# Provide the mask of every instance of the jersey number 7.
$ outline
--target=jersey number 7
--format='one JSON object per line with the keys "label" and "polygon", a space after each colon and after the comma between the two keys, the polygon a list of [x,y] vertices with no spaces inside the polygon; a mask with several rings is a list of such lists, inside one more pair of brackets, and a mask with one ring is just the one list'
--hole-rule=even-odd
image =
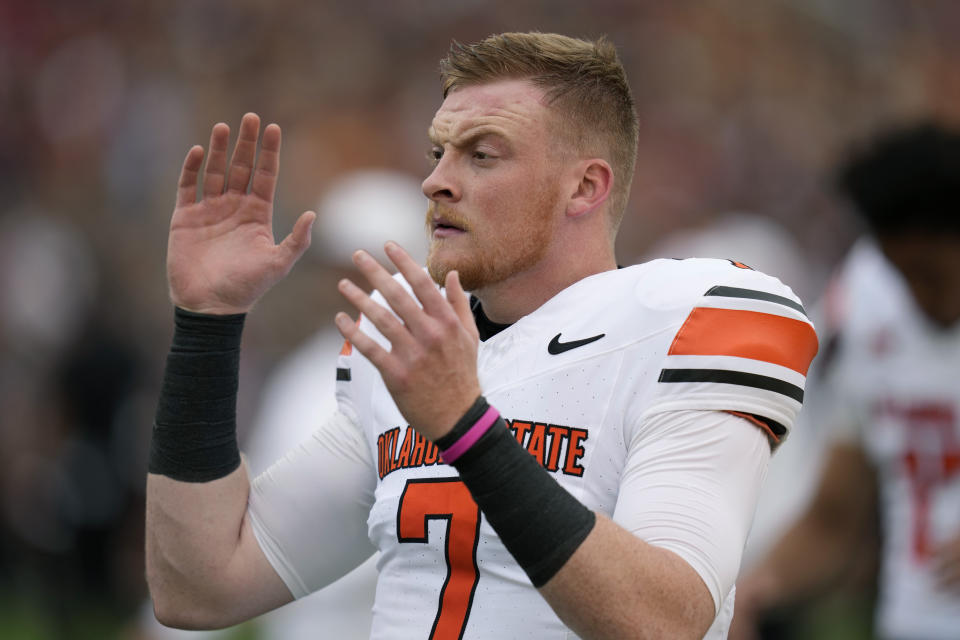
{"label": "jersey number 7", "polygon": [[397,521],[397,536],[400,543],[428,543],[428,520],[446,520],[445,554],[447,574],[440,592],[438,611],[429,636],[429,640],[459,640],[463,636],[479,577],[477,562],[477,549],[480,526],[480,511],[465,485],[457,478],[409,479],[400,498]]}

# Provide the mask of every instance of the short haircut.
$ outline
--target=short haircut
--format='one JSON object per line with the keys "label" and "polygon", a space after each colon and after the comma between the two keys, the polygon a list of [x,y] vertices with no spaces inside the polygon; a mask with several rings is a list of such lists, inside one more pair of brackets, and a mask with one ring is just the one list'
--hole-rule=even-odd
{"label": "short haircut", "polygon": [[475,44],[464,45],[454,41],[447,56],[440,63],[444,99],[453,90],[461,86],[480,84],[503,79],[526,79],[544,90],[547,104],[562,117],[563,129],[558,135],[570,135],[569,141],[578,151],[597,154],[608,159],[614,172],[614,189],[611,195],[611,211],[614,217],[614,230],[618,226],[626,206],[634,169],[638,136],[638,124],[634,103],[624,70],[613,44],[604,37],[591,41],[555,34],[532,32],[494,34]]}
{"label": "short haircut", "polygon": [[960,132],[938,124],[926,122],[885,132],[864,149],[855,154],[842,166],[838,176],[839,187],[852,201],[871,229],[879,236],[908,232],[938,233],[944,232],[960,233]]}

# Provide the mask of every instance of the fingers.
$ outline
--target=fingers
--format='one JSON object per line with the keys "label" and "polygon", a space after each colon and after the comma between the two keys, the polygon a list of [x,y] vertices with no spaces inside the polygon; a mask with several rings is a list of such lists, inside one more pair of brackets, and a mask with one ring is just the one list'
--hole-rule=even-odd
{"label": "fingers", "polygon": [[458,271],[454,270],[447,273],[445,281],[445,287],[447,300],[453,309],[461,324],[469,330],[478,341],[479,335],[476,327],[476,323],[471,309],[469,297],[463,289],[459,279]]}
{"label": "fingers", "polygon": [[197,188],[199,171],[203,161],[204,151],[203,147],[199,145],[195,145],[188,152],[185,158],[178,183],[177,198],[177,207],[185,206],[196,202]]}
{"label": "fingers", "polygon": [[265,129],[262,138],[260,152],[253,177],[251,188],[251,193],[268,202],[272,202],[276,186],[279,169],[279,154],[281,142],[281,128],[275,124],[270,124]]}
{"label": "fingers", "polygon": [[432,279],[421,267],[402,247],[392,241],[386,243],[384,248],[387,255],[410,285],[425,311],[430,315],[436,317],[442,317],[449,312],[449,306],[443,298]]}
{"label": "fingers", "polygon": [[[360,313],[368,318],[391,344],[391,351],[400,349],[411,344],[411,337],[405,325],[386,307],[374,301],[369,295],[348,279],[343,279],[338,284],[338,290]],[[362,353],[369,358],[369,356],[360,345],[355,343]],[[370,360],[379,367],[380,363]]]}
{"label": "fingers", "polygon": [[[413,334],[421,339],[436,332],[437,326],[433,320],[438,320],[445,324],[456,322],[462,325],[472,334],[476,334],[476,327],[469,306],[469,300],[459,283],[459,277],[455,276],[455,291],[447,294],[454,297],[445,299],[431,278],[409,254],[394,242],[387,242],[384,249],[387,255],[413,290],[414,297],[381,265],[365,251],[357,251],[354,255],[354,263],[373,288],[378,290],[384,297],[389,305]],[[458,301],[456,306],[452,303],[453,298]]]}
{"label": "fingers", "polygon": [[[260,118],[257,114],[247,113],[242,118],[238,137],[228,169],[227,162],[230,128],[224,123],[218,123],[212,128],[206,167],[203,173],[203,197],[214,197],[223,194],[225,190],[245,194],[249,185],[253,194],[268,202],[272,202],[275,192],[279,170],[279,155],[281,139],[281,128],[275,124],[268,125],[264,131],[259,157],[257,157],[257,146],[259,135]],[[196,181],[194,177],[192,200],[187,192],[182,193],[177,202],[196,201]],[[180,181],[184,183],[184,173]],[[254,172],[254,160],[257,168]]]}
{"label": "fingers", "polygon": [[203,177],[203,197],[222,195],[224,185],[226,168],[226,160],[230,131],[229,126],[222,122],[214,125],[211,132],[207,162]]}
{"label": "fingers", "polygon": [[258,115],[253,113],[246,113],[242,119],[235,148],[230,163],[227,179],[227,190],[239,193],[246,193],[250,180],[256,154],[257,142],[259,132],[260,120]]}
{"label": "fingers", "polygon": [[[426,319],[424,313],[416,301],[388,271],[375,259],[363,250],[354,253],[353,258],[354,263],[372,287],[380,292],[384,297],[389,305],[403,321],[414,331],[419,333],[423,329]],[[376,320],[371,315],[371,320]]]}
{"label": "fingers", "polygon": [[384,367],[389,366],[390,358],[390,353],[368,335],[360,329],[360,323],[352,320],[349,315],[343,312],[338,312],[335,317],[335,323],[342,336],[365,357],[380,370],[384,371]]}

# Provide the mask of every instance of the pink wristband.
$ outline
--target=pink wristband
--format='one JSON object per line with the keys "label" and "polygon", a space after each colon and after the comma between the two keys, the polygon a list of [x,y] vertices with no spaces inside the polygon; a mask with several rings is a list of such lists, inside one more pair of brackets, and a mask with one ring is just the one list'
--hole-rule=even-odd
{"label": "pink wristband", "polygon": [[463,436],[448,448],[440,452],[441,459],[447,464],[451,464],[471,447],[484,435],[500,416],[497,410],[491,406],[484,413],[477,422],[466,431]]}

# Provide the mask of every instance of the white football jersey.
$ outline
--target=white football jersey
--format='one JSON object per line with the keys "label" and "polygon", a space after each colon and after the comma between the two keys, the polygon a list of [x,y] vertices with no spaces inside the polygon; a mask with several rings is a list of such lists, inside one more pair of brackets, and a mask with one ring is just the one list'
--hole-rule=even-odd
{"label": "white football jersey", "polygon": [[[697,571],[713,596],[717,617],[707,637],[724,637],[733,608],[733,584],[770,453],[768,437],[775,442],[785,437],[801,406],[806,372],[817,347],[816,335],[797,298],[780,281],[727,260],[661,260],[591,276],[569,286],[535,311],[479,344],[478,367],[482,389],[520,443],[565,489],[591,509],[607,515],[645,541],[675,551]],[[345,499],[338,490],[317,500],[340,500],[345,514],[359,513],[368,499],[367,533],[381,555],[371,638],[458,640],[525,638],[566,639],[575,637],[542,599],[486,521],[453,468],[440,462],[438,450],[405,422],[372,364],[347,344],[338,362],[339,433],[355,424],[356,436],[318,435],[318,441],[350,440],[333,446],[359,458],[365,445],[371,479]],[[290,457],[255,482],[250,508],[254,529],[268,558],[297,598],[324,584],[331,562],[321,559],[331,517],[314,517],[305,494],[321,494],[331,475],[313,449]],[[388,343],[365,317],[360,327],[384,345]],[[314,544],[310,549],[304,529],[312,532]],[[436,393],[443,393],[444,380],[436,380]]]}
{"label": "white football jersey", "polygon": [[960,536],[960,324],[950,329],[934,328],[915,306],[906,283],[875,245],[864,240],[854,247],[828,294],[828,324],[837,346],[825,371],[824,392],[815,399],[816,408],[840,439],[857,439],[871,460],[878,474],[883,528],[882,570],[877,616],[878,633],[888,638],[960,638],[960,594],[937,588],[932,563],[935,547]]}

